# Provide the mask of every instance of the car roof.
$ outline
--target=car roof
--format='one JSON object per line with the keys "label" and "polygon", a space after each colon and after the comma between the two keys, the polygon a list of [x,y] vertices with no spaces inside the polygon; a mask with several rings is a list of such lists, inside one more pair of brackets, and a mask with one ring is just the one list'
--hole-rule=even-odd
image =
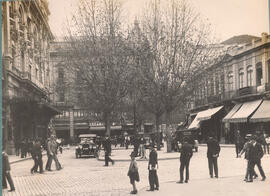
{"label": "car roof", "polygon": [[81,134],[80,133],[79,138],[90,138],[97,137],[96,134]]}

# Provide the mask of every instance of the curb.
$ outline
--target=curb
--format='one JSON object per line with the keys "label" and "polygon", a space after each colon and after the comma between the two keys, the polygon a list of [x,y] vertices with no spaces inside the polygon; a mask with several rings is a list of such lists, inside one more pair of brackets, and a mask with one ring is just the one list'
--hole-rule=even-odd
{"label": "curb", "polygon": [[[30,156],[26,158],[17,159],[19,160],[10,161],[10,164],[12,164],[24,161],[32,159],[32,157]],[[43,152],[42,155],[43,156],[47,154],[47,152]]]}
{"label": "curb", "polygon": [[[220,144],[220,147],[225,148],[235,148],[235,145],[233,144]],[[207,147],[207,144],[199,144],[199,146],[203,147]]]}
{"label": "curb", "polygon": [[[168,160],[172,160],[179,159],[179,157],[170,157],[168,158],[158,158],[158,161]],[[121,162],[130,162],[130,159],[113,159],[114,161]],[[139,159],[135,161],[139,162],[144,161],[149,161],[149,159]],[[105,161],[105,159],[101,159],[99,158],[96,160],[101,161]]]}

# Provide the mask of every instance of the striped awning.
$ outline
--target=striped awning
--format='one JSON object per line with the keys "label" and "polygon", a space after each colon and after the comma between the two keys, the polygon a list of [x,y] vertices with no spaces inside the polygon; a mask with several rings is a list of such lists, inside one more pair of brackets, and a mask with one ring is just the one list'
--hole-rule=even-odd
{"label": "striped awning", "polygon": [[257,110],[250,119],[250,122],[269,122],[270,120],[270,100],[264,100]]}
{"label": "striped awning", "polygon": [[192,122],[189,126],[188,129],[196,129],[200,127],[200,122],[206,120],[210,119],[210,118],[220,110],[224,107],[222,106],[221,106],[214,108],[210,108],[206,110],[199,112],[198,113]]}
{"label": "striped awning", "polygon": [[201,121],[211,119],[211,117],[215,114],[224,107],[222,106],[218,106],[220,107],[210,108],[208,110],[201,112],[200,111],[200,115],[196,118]]}
{"label": "striped awning", "polygon": [[241,103],[237,103],[239,104],[236,104],[228,114],[223,118],[223,122],[230,122],[231,117],[238,111],[243,104]]}
{"label": "striped awning", "polygon": [[261,98],[260,100],[251,101],[249,102],[245,102],[239,110],[230,118],[230,122],[236,123],[247,122],[249,122],[248,121],[250,117],[253,113],[259,107],[262,102]]}

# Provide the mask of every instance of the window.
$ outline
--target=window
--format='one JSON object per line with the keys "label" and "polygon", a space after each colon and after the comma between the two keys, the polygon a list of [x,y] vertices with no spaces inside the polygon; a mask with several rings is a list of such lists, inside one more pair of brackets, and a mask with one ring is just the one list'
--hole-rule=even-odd
{"label": "window", "polygon": [[219,95],[220,91],[220,87],[219,78],[217,75],[215,78],[215,95]]}
{"label": "window", "polygon": [[58,78],[60,83],[63,83],[64,79],[64,72],[63,68],[58,68]]}
{"label": "window", "polygon": [[253,80],[252,76],[253,72],[252,67],[251,65],[247,67],[247,86],[252,86]]}
{"label": "window", "polygon": [[38,78],[38,69],[36,67],[35,72],[35,76],[37,80]]}
{"label": "window", "polygon": [[243,88],[244,86],[244,73],[243,68],[240,68],[239,71],[239,88]]}
{"label": "window", "polygon": [[260,63],[259,62],[256,66],[256,85],[259,86],[261,85],[262,73],[262,64]]}
{"label": "window", "polygon": [[233,72],[229,72],[228,75],[228,87],[229,91],[232,91],[233,89]]}
{"label": "window", "polygon": [[60,92],[59,95],[59,100],[60,102],[64,102],[65,97],[64,92]]}

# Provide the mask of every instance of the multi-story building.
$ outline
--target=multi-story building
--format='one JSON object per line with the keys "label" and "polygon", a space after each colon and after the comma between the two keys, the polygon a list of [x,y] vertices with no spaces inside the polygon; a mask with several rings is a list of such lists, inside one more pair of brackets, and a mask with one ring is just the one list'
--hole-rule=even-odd
{"label": "multi-story building", "polygon": [[48,132],[48,125],[52,116],[58,114],[58,110],[53,107],[50,100],[51,90],[51,68],[49,64],[49,51],[50,43],[54,38],[52,33],[48,24],[49,9],[47,0],[38,0],[34,1],[8,1],[2,2],[2,74],[3,72],[2,80],[3,84],[2,88],[3,96],[3,145],[9,153],[14,153],[15,147],[17,147],[22,139],[27,138],[32,138],[40,137],[46,139]]}
{"label": "multi-story building", "polygon": [[201,75],[197,83],[198,88],[194,92],[192,107],[190,110],[190,115],[192,122],[187,129],[197,130],[198,137],[204,141],[209,134],[213,134],[217,136],[219,140],[226,140],[226,142],[233,142],[235,130],[240,130],[243,136],[248,133],[270,133],[268,128],[270,120],[270,113],[264,111],[270,111],[270,107],[268,99],[270,94],[270,36],[263,32],[261,38],[252,37],[249,43],[231,47],[221,61],[207,69],[206,74]]}

